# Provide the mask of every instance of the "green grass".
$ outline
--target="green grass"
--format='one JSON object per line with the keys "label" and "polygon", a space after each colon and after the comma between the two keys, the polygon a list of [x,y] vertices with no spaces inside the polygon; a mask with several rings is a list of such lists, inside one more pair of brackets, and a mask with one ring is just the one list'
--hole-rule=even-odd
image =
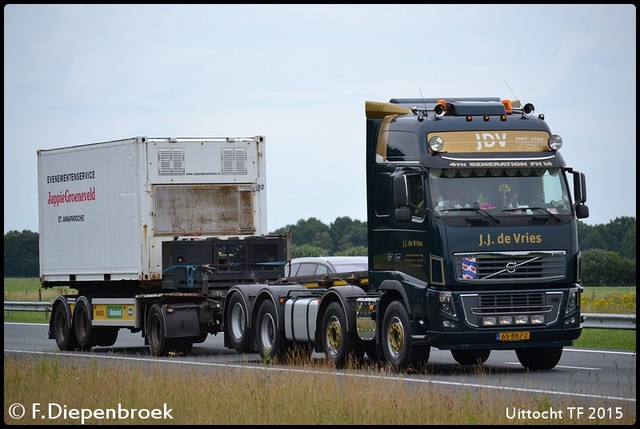
{"label": "green grass", "polygon": [[[155,365],[135,365],[98,359],[66,360],[58,356],[38,357],[8,355],[4,362],[4,385],[5,423],[29,425],[70,424],[279,425],[429,425],[444,424],[493,425],[524,424],[506,417],[505,409],[529,410],[535,412],[582,407],[619,408],[623,418],[607,417],[588,421],[566,415],[527,421],[523,423],[553,425],[600,424],[633,425],[636,415],[635,403],[584,397],[576,404],[575,398],[520,391],[503,391],[473,387],[450,388],[427,383],[409,383],[403,378],[392,377],[384,368],[371,370],[372,377],[349,377],[351,367],[347,367],[344,375],[337,374],[330,365],[322,362],[312,366],[302,363],[306,373],[297,375],[273,370],[271,365],[265,364],[260,368],[229,368],[205,373],[181,366]],[[171,409],[169,418],[157,420],[137,414],[132,418],[103,418],[92,418],[91,410],[127,409],[162,410]],[[43,418],[44,413],[34,413],[31,405],[36,403],[46,410],[48,404],[84,412],[73,417]],[[16,420],[9,415],[10,406],[17,403],[27,407],[30,412]],[[483,375],[482,367],[469,370]],[[295,361],[284,361],[284,365],[301,364]]]}
{"label": "green grass", "polygon": [[68,287],[58,287],[45,289],[41,287],[41,284],[38,278],[8,278],[4,277],[4,301],[51,301],[61,294],[71,294],[76,293],[76,290]]}
{"label": "green grass", "polygon": [[580,337],[573,342],[573,347],[595,349],[636,351],[636,330],[604,329],[598,329],[591,328],[587,329],[583,329]]}
{"label": "green grass", "polygon": [[[636,314],[636,286],[609,287],[586,287],[582,297],[582,313]],[[636,330],[592,329],[583,329],[580,339],[574,342],[574,347],[585,348],[621,350],[636,350]],[[61,294],[71,294],[77,292],[73,289],[63,288],[42,289],[38,278],[4,278],[4,300],[9,301],[51,301]],[[4,311],[4,322],[48,323],[50,314],[41,312],[14,311],[10,312]]]}

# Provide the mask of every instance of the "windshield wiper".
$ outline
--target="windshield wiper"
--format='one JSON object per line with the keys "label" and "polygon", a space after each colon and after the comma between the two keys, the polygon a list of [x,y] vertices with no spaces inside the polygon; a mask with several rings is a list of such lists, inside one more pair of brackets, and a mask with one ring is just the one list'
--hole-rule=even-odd
{"label": "windshield wiper", "polygon": [[441,211],[474,211],[474,212],[483,214],[491,218],[497,222],[495,223],[500,223],[500,220],[486,211],[477,207],[460,207],[462,208],[441,209]]}
{"label": "windshield wiper", "polygon": [[521,207],[508,209],[504,209],[501,211],[506,212],[522,211],[531,210],[537,210],[542,211],[546,213],[550,216],[554,218],[559,222],[561,221],[561,218],[547,209],[543,207],[538,206],[534,206],[532,207]]}

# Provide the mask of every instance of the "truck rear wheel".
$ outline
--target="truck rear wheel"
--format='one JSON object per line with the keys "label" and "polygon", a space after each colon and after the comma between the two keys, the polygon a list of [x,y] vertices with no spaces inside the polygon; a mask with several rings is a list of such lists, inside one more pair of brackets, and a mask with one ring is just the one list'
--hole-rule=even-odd
{"label": "truck rear wheel", "polygon": [[53,330],[55,341],[60,351],[72,351],[78,349],[78,345],[74,330],[71,323],[71,318],[68,311],[67,312],[68,306],[64,303],[59,303],[55,308],[53,315]]}
{"label": "truck rear wheel", "polygon": [[481,349],[479,350],[451,350],[451,353],[455,360],[461,365],[481,365],[487,361],[490,355],[490,349]]}
{"label": "truck rear wheel", "polygon": [[552,369],[556,366],[560,359],[563,351],[563,346],[558,347],[528,348],[516,349],[516,354],[521,365],[527,369],[540,370]]}
{"label": "truck rear wheel", "polygon": [[347,330],[347,325],[345,312],[339,302],[333,302],[329,304],[323,316],[322,327],[322,333],[323,349],[327,357],[334,363],[337,368],[343,368],[350,357],[359,362],[364,356],[364,345],[358,341],[355,334],[351,335]]}
{"label": "truck rear wheel", "polygon": [[94,339],[92,323],[92,317],[91,306],[87,297],[85,296],[80,296],[76,301],[73,316],[73,323],[76,339],[77,337],[78,344],[81,350],[90,350],[94,343]]}
{"label": "truck rear wheel", "polygon": [[226,322],[225,335],[228,335],[229,342],[232,348],[241,353],[247,352],[249,349],[250,333],[248,327],[248,310],[245,305],[240,294],[241,293],[233,293],[229,300]]}
{"label": "truck rear wheel", "polygon": [[385,312],[383,319],[382,334],[382,346],[385,359],[395,371],[398,371],[410,368],[415,369],[422,363],[427,363],[430,352],[430,347],[425,345],[416,345],[411,342],[410,319],[406,309],[402,303],[398,301],[394,301],[389,306]]}
{"label": "truck rear wheel", "polygon": [[258,351],[262,359],[267,359],[281,357],[285,354],[289,346],[289,341],[286,339],[285,332],[277,329],[277,315],[274,304],[270,299],[265,299],[260,305],[258,309],[255,326],[256,330],[256,338]]}

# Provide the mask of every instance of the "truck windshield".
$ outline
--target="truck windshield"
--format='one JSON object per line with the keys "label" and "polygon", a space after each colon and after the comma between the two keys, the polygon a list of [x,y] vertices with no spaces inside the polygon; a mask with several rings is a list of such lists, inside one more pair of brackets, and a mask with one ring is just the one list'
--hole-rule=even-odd
{"label": "truck windshield", "polygon": [[429,190],[431,203],[437,215],[442,216],[468,215],[469,211],[459,209],[479,209],[493,215],[527,215],[545,213],[551,216],[571,214],[569,194],[564,177],[559,168],[541,169],[484,169],[480,170],[462,169],[432,169],[429,174]]}

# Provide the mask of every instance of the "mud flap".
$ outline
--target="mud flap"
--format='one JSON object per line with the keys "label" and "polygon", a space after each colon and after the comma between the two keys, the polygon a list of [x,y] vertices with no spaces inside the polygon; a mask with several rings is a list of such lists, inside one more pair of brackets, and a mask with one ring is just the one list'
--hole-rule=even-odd
{"label": "mud flap", "polygon": [[176,305],[162,306],[162,310],[164,314],[165,320],[166,338],[199,337],[201,333],[200,330],[198,306],[194,304],[180,304]]}

